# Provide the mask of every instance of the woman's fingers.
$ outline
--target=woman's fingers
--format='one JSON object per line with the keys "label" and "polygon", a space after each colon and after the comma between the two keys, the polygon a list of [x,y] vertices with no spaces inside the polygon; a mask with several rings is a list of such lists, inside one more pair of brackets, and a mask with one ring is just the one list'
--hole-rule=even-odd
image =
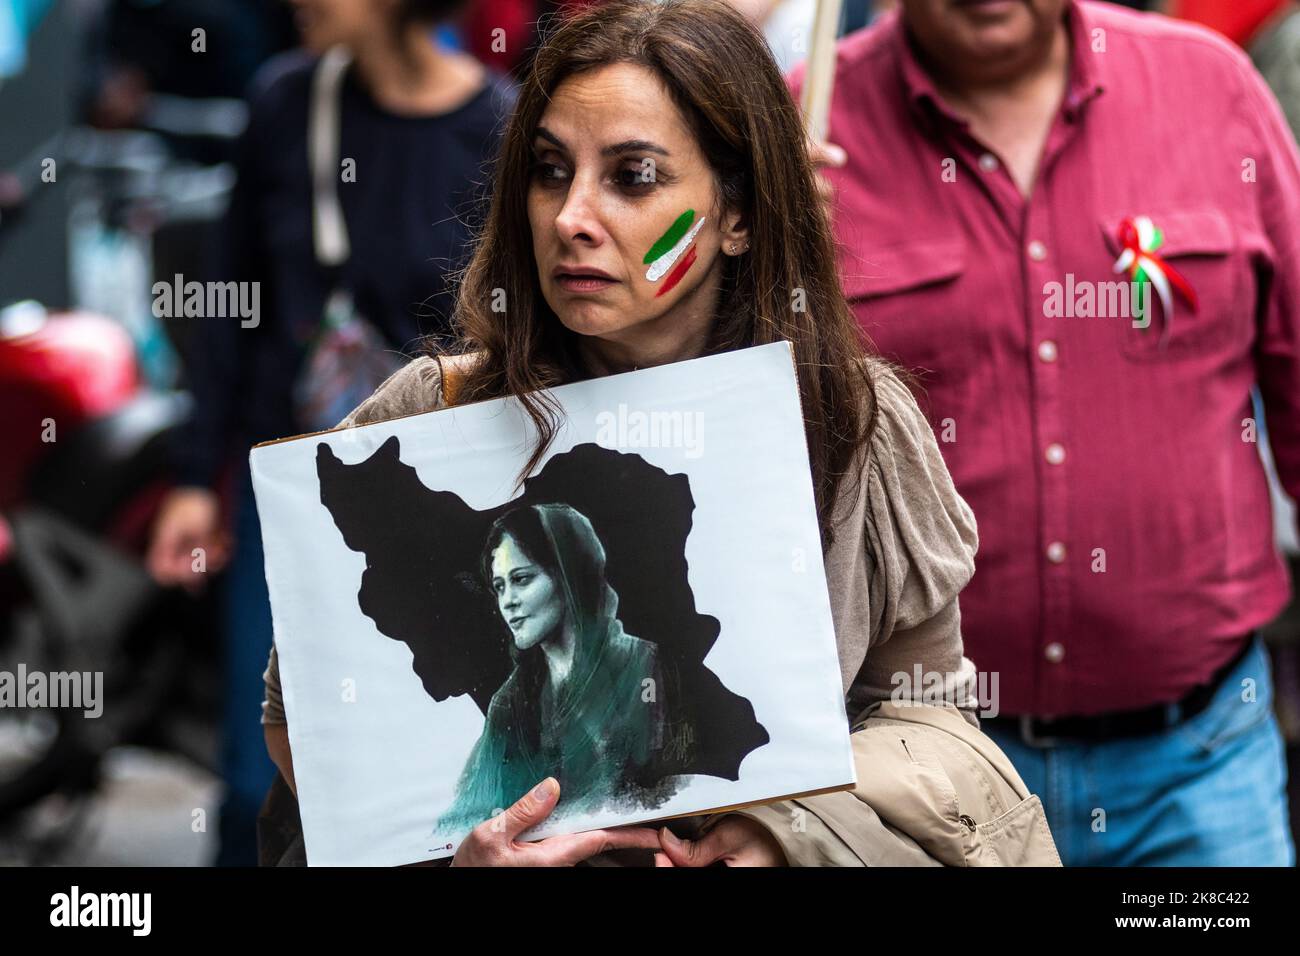
{"label": "woman's fingers", "polygon": [[604,852],[622,849],[660,849],[660,837],[655,830],[644,827],[623,827],[557,836],[530,843],[515,842],[522,833],[542,823],[555,808],[561,791],[554,777],[548,777],[503,812],[479,825],[458,849],[453,865],[523,866],[571,866]]}
{"label": "woman's fingers", "polygon": [[475,827],[458,849],[453,859],[452,866],[500,866],[549,865],[539,859],[526,859],[536,845],[517,845],[515,840],[521,833],[545,820],[553,810],[559,795],[559,784],[553,777],[548,777],[505,810]]}
{"label": "woman's fingers", "polygon": [[505,842],[512,841],[526,830],[539,824],[547,818],[557,804],[560,787],[554,777],[548,777],[504,811],[488,822],[489,828]]}
{"label": "woman's fingers", "polygon": [[730,814],[718,823],[708,834],[698,841],[681,840],[665,828],[660,833],[663,851],[674,865],[698,867],[711,865],[721,860],[729,866],[786,866],[786,857],[779,843],[767,829],[755,821]]}
{"label": "woman's fingers", "polygon": [[623,849],[660,849],[659,836],[655,830],[643,827],[623,827],[554,837],[540,841],[529,848],[538,858],[530,864],[550,866],[572,866],[605,852]]}
{"label": "woman's fingers", "polygon": [[695,841],[678,839],[668,828],[664,827],[659,832],[660,842],[663,852],[673,866],[692,867],[701,867],[708,866],[725,856],[729,849],[724,844],[718,832],[711,832],[701,839]]}

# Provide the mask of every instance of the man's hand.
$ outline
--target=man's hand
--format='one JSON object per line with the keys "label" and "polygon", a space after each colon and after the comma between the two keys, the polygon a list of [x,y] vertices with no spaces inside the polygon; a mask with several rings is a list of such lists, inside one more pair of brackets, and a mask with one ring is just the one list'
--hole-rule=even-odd
{"label": "man's hand", "polygon": [[221,510],[218,496],[210,490],[192,487],[182,487],[172,490],[160,507],[147,557],[147,566],[154,579],[164,586],[180,585],[191,591],[201,590],[207,576],[194,570],[195,548],[203,550],[204,570],[212,574],[222,569],[229,557],[230,544],[221,527]]}
{"label": "man's hand", "polygon": [[534,842],[521,842],[516,838],[525,831],[539,824],[549,816],[558,802],[559,786],[555,779],[548,777],[508,809],[477,826],[459,847],[451,866],[571,866],[609,850],[632,848],[659,849],[659,836],[652,828],[630,827],[599,830],[553,837]]}
{"label": "man's hand", "polygon": [[830,143],[820,143],[808,140],[806,146],[809,160],[814,169],[816,183],[819,195],[829,214],[834,195],[834,189],[821,171],[826,168],[841,168],[847,163],[847,155],[841,147]]}
{"label": "man's hand", "polygon": [[655,866],[705,867],[720,862],[728,866],[786,866],[787,862],[784,853],[776,839],[761,825],[749,818],[733,815],[726,817],[701,839],[693,841],[679,839],[665,827],[658,834],[663,851],[655,856]]}

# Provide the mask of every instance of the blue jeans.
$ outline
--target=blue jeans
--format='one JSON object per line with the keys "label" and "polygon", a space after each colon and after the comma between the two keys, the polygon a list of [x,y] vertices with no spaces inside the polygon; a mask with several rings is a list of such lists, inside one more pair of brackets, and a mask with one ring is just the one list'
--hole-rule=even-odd
{"label": "blue jeans", "polygon": [[1294,848],[1289,828],[1284,746],[1272,709],[1273,694],[1268,655],[1258,636],[1247,654],[1222,682],[1208,707],[1193,718],[1157,734],[1102,742],[1067,742],[1044,748],[1027,745],[1015,731],[1002,727],[985,729],[1009,757],[1031,791],[1041,796],[1059,853],[1066,866],[1294,866]]}
{"label": "blue jeans", "polygon": [[272,642],[272,621],[265,575],[261,535],[250,476],[245,467],[234,507],[236,511],[234,552],[225,575],[223,637],[224,675],[222,775],[226,790],[220,813],[217,865],[257,865],[256,826],[258,812],[277,771],[267,753],[260,719],[264,688],[263,677]]}

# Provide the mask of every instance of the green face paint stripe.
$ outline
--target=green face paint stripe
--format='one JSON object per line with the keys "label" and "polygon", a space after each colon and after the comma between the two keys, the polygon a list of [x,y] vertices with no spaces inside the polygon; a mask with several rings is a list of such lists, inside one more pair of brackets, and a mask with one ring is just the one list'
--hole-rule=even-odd
{"label": "green face paint stripe", "polygon": [[706,217],[701,217],[695,223],[678,241],[674,246],[654,261],[647,270],[645,278],[649,281],[657,281],[665,275],[688,249],[706,221]]}
{"label": "green face paint stripe", "polygon": [[649,265],[673,247],[687,231],[696,215],[693,209],[689,209],[680,215],[664,234],[654,243],[643,259],[643,264]]}

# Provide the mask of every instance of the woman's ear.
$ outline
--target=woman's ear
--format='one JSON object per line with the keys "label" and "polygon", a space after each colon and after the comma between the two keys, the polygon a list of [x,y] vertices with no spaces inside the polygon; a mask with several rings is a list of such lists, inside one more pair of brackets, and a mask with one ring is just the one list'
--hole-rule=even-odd
{"label": "woman's ear", "polygon": [[741,255],[749,249],[749,236],[750,232],[747,219],[742,213],[727,212],[722,216],[721,223],[722,250],[724,254]]}

